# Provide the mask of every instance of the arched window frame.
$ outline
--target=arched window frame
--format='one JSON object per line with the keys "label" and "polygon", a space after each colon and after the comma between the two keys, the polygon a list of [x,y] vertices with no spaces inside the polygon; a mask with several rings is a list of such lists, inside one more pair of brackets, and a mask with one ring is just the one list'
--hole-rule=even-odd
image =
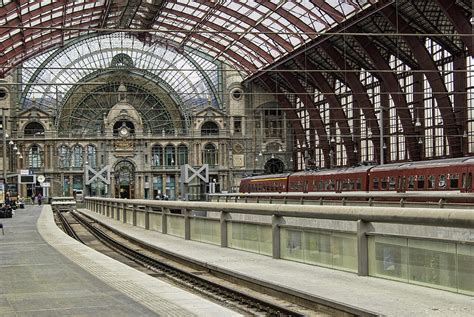
{"label": "arched window frame", "polygon": [[203,151],[202,158],[203,164],[208,164],[212,166],[218,165],[218,151],[216,146],[212,143],[208,143],[204,146]]}
{"label": "arched window frame", "polygon": [[152,148],[152,166],[161,166],[163,163],[163,148],[161,145],[157,144],[155,144]]}
{"label": "arched window frame", "polygon": [[170,166],[174,166],[176,163],[176,149],[174,145],[170,144],[167,144],[165,148],[165,165]]}
{"label": "arched window frame", "polygon": [[[23,131],[24,136],[38,136],[40,135],[44,136],[45,129],[44,128],[43,124],[37,121],[34,121],[27,123],[24,128]],[[37,126],[32,128],[31,127],[31,126]]]}
{"label": "arched window frame", "polygon": [[57,165],[58,163],[58,168],[68,168],[70,167],[71,159],[71,153],[70,149],[67,145],[63,144],[64,145],[60,145],[57,150],[58,160]]}
{"label": "arched window frame", "polygon": [[71,166],[74,168],[81,168],[83,165],[83,147],[80,145],[77,144],[72,147],[72,155]]}
{"label": "arched window frame", "polygon": [[212,121],[207,121],[203,123],[201,127],[201,135],[204,136],[218,136],[219,134],[219,126],[216,122]]}
{"label": "arched window frame", "polygon": [[178,166],[181,166],[185,164],[188,164],[188,148],[186,145],[182,144],[179,144],[177,148],[177,162]]}
{"label": "arched window frame", "polygon": [[28,149],[27,154],[27,164],[29,168],[39,168],[43,167],[42,150],[40,146],[36,144],[32,144]]}
{"label": "arched window frame", "polygon": [[95,145],[90,144],[86,146],[86,148],[87,162],[90,167],[95,168],[97,167],[97,149]]}

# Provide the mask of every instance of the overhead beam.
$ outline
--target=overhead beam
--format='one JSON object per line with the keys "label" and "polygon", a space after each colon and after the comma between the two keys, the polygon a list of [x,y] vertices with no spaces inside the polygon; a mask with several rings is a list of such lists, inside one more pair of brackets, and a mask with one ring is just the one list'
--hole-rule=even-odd
{"label": "overhead beam", "polygon": [[320,46],[323,50],[325,52],[344,74],[344,82],[350,87],[354,97],[357,101],[357,104],[364,115],[368,127],[369,127],[372,134],[372,140],[374,147],[374,153],[376,160],[380,161],[380,150],[381,144],[379,136],[380,134],[380,130],[379,123],[375,114],[374,106],[370,100],[365,88],[362,84],[354,69],[350,69],[346,63],[344,57],[332,46],[328,42],[324,42]]}
{"label": "overhead beam", "polygon": [[[453,106],[449,98],[448,92],[443,79],[431,55],[419,38],[411,36],[401,36],[411,49],[413,53],[425,75],[431,87],[433,95],[437,102],[438,108],[442,117],[444,134],[447,138],[452,156],[457,157],[462,155],[462,149],[460,137],[462,129],[456,122],[453,110]],[[409,22],[404,20],[402,16],[398,14],[395,7],[391,6],[383,9],[380,12],[387,20],[397,32],[402,33],[413,34],[417,32],[410,26]]]}
{"label": "overhead beam", "polygon": [[[347,117],[343,109],[341,104],[336,96],[334,89],[329,84],[325,77],[320,72],[310,71],[305,74],[313,86],[323,93],[324,97],[328,103],[333,117],[336,121],[341,132],[344,145],[345,148],[349,166],[355,165],[358,160],[355,151],[355,143],[352,137],[353,135],[349,126]],[[300,69],[315,70],[318,68],[310,60],[304,59],[300,55],[296,60]]]}
{"label": "overhead beam", "polygon": [[382,70],[376,72],[384,84],[386,89],[390,94],[396,108],[396,112],[402,125],[405,139],[405,142],[408,146],[410,157],[415,160],[420,160],[420,150],[421,146],[418,142],[414,127],[414,123],[409,110],[405,95],[395,75],[389,65],[367,36],[362,35],[358,36],[353,36],[361,48],[365,51],[377,70]]}

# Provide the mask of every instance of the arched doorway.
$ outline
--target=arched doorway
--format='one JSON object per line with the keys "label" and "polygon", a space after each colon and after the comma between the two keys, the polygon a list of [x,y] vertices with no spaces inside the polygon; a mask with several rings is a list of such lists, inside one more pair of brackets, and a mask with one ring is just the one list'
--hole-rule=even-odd
{"label": "arched doorway", "polygon": [[134,190],[135,170],[134,166],[131,162],[127,161],[120,161],[115,167],[114,173],[115,181],[115,198],[121,198],[134,199]]}
{"label": "arched doorway", "polygon": [[284,169],[284,164],[280,159],[272,158],[266,162],[264,167],[265,173],[266,174],[272,174],[283,173]]}

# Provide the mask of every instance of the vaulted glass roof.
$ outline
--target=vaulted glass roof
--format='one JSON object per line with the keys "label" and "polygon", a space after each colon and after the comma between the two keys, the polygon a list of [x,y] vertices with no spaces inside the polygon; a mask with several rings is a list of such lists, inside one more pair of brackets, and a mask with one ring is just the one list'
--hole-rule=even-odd
{"label": "vaulted glass roof", "polygon": [[376,0],[339,0],[271,1],[252,0],[246,1],[219,1],[157,0],[135,1],[107,0],[89,1],[29,1],[22,0],[14,2],[0,1],[0,77],[30,56],[37,55],[49,48],[61,46],[74,38],[85,34],[109,32],[120,30],[130,32],[143,42],[150,44],[160,42],[165,45],[175,46],[179,51],[187,48],[205,52],[214,58],[233,65],[245,75],[249,75],[315,38],[321,32],[327,30],[368,6]]}
{"label": "vaulted glass roof", "polygon": [[210,103],[217,108],[220,104],[218,92],[218,63],[209,60],[193,52],[177,52],[174,48],[163,46],[159,44],[149,45],[123,33],[116,33],[98,36],[82,38],[68,45],[62,49],[48,52],[26,61],[23,65],[22,80],[25,84],[22,105],[26,108],[34,103],[38,106],[45,108],[50,107],[60,107],[71,88],[79,83],[94,84],[94,78],[98,78],[100,74],[108,70],[114,71],[122,69],[146,77],[154,82],[158,82],[175,100],[185,113],[192,109],[206,106]]}

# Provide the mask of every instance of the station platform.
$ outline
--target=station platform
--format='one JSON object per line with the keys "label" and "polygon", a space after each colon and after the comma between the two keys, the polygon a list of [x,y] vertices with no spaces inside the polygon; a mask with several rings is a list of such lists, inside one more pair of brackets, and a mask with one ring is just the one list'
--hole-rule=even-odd
{"label": "station platform", "polygon": [[55,224],[50,205],[41,206],[28,206],[24,209],[17,209],[13,218],[0,219],[4,229],[4,235],[0,232],[0,316],[157,316],[238,316],[234,312],[140,272],[99,253],[87,247],[66,235]]}
{"label": "station platform", "polygon": [[79,209],[85,214],[110,227],[156,248],[170,252],[177,256],[201,263],[212,269],[217,269],[254,280],[260,281],[263,285],[274,285],[299,291],[324,300],[344,304],[380,315],[394,316],[472,316],[474,309],[474,297],[416,285],[370,277],[362,277],[355,274],[341,271],[284,260],[277,260],[267,256],[242,251],[184,239],[132,226],[85,209]]}

